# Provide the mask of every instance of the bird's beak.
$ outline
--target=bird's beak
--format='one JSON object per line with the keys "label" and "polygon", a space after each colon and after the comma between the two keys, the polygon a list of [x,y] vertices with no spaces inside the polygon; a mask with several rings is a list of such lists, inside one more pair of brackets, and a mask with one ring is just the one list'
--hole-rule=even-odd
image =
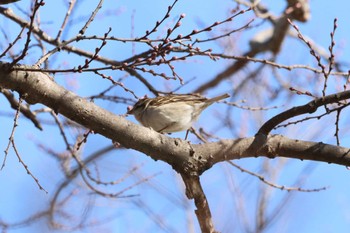
{"label": "bird's beak", "polygon": [[128,106],[127,109],[127,114],[131,114],[131,115],[135,112],[132,110],[134,110],[132,106]]}

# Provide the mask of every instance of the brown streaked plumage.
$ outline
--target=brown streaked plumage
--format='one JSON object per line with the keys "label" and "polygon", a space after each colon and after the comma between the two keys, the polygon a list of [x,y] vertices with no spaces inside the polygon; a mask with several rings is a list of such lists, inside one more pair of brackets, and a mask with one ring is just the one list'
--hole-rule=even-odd
{"label": "brown streaked plumage", "polygon": [[153,98],[144,98],[139,100],[132,108],[128,110],[128,114],[133,114],[138,121],[145,127],[150,127],[156,131],[166,133],[177,132],[187,130],[191,127],[194,121],[196,121],[203,110],[215,102],[229,97],[228,94],[221,95],[210,99],[197,95],[190,95],[183,94],[179,95],[173,95],[161,96]]}

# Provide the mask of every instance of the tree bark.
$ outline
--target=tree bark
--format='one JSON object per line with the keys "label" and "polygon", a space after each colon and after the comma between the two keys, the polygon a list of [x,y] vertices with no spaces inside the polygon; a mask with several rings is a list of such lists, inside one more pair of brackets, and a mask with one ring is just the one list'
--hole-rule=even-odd
{"label": "tree bark", "polygon": [[186,141],[176,138],[172,138],[131,122],[124,117],[116,115],[80,97],[59,85],[46,73],[30,71],[25,71],[26,67],[32,69],[34,67],[18,66],[12,68],[17,70],[10,70],[8,64],[0,63],[0,87],[17,91],[30,104],[40,103],[51,108],[56,112],[99,134],[119,143],[125,147],[137,150],[151,157],[155,160],[161,160],[172,166],[177,172],[191,176],[198,176],[218,162],[251,157],[265,156],[270,158],[283,157],[327,162],[341,165],[350,166],[350,149],[342,147],[325,144],[321,142],[314,142],[290,139],[281,135],[268,135],[258,134],[253,137],[223,140],[204,144],[191,144]]}

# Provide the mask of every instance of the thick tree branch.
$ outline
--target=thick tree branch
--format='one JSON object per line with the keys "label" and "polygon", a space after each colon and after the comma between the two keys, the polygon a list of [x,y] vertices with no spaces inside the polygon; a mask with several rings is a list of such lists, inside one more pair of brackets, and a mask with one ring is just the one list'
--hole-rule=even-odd
{"label": "thick tree branch", "polygon": [[95,132],[120,143],[127,148],[132,148],[151,156],[156,160],[162,160],[176,167],[173,168],[178,171],[185,169],[178,161],[187,161],[191,151],[190,145],[186,142],[179,139],[174,139],[158,133],[152,130],[133,123],[120,116],[115,115],[82,98],[67,90],[54,82],[50,76],[44,73],[37,72],[15,71],[9,72],[10,65],[6,64],[0,63],[0,87],[13,90],[19,92],[28,103],[33,104],[40,103],[51,108],[55,111]]}
{"label": "thick tree branch", "polygon": [[34,72],[16,71],[8,72],[9,65],[0,63],[0,87],[15,90],[21,94],[29,104],[41,103],[49,107],[68,118],[106,137],[118,142],[125,147],[134,149],[144,153],[156,160],[161,160],[169,164],[179,173],[191,175],[199,175],[216,163],[228,160],[257,156],[277,157],[277,156],[327,162],[350,166],[349,148],[345,148],[338,146],[334,146],[321,143],[296,140],[286,138],[282,136],[274,135],[266,137],[265,135],[259,134],[255,137],[230,140],[224,140],[212,143],[190,145],[189,143],[183,140],[166,136],[158,133],[152,130],[133,123],[120,116],[115,115],[80,97],[58,85],[46,73]]}
{"label": "thick tree branch", "polygon": [[214,226],[212,219],[211,213],[207,199],[200,182],[200,177],[198,176],[190,176],[182,175],[182,178],[185,184],[186,188],[186,196],[190,199],[194,199],[195,204],[197,208],[195,212],[201,228],[201,232],[204,233],[215,233]]}
{"label": "thick tree branch", "polygon": [[174,170],[181,174],[186,185],[186,193],[189,198],[193,198],[197,208],[196,213],[203,232],[215,232],[213,225],[209,206],[199,180],[200,175],[218,162],[249,157],[265,156],[270,158],[283,157],[321,161],[343,165],[350,166],[350,149],[321,143],[295,140],[278,135],[270,135],[258,134],[254,137],[231,140],[222,140],[218,142],[192,145],[186,141],[179,139],[167,137],[152,130],[133,123],[120,116],[115,115],[82,98],[56,84],[50,76],[44,73],[23,71],[23,65],[21,70],[10,70],[17,68],[7,64],[0,63],[0,87],[17,91],[30,104],[41,103],[51,108],[56,112],[106,137],[118,142],[125,147],[134,149],[144,153],[156,160],[161,160],[172,166]]}
{"label": "thick tree branch", "polygon": [[350,166],[350,148],[348,148],[326,144],[321,142],[313,142],[294,139],[290,139],[281,135],[270,135],[266,137],[265,135],[257,134],[255,137],[232,140],[222,140],[218,142],[208,143],[200,145],[193,145],[194,151],[201,156],[201,160],[206,162],[206,166],[210,167],[218,162],[242,158],[263,156],[271,158],[280,157],[291,158],[303,160],[307,160],[320,161],[329,163],[333,163],[346,166]]}

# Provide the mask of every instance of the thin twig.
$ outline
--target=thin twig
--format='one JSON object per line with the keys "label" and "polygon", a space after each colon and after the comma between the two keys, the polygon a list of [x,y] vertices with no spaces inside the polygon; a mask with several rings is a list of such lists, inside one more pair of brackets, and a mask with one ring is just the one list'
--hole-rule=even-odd
{"label": "thin twig", "polygon": [[[20,110],[23,115],[32,121],[36,128],[40,129],[38,130],[43,130],[41,124],[36,117],[36,114],[31,111],[29,107],[22,104],[22,106],[20,106]],[[14,96],[9,90],[3,89],[0,88],[0,92],[4,94],[4,95],[7,99],[11,105],[12,108],[14,109],[18,109],[19,102],[16,100]]]}
{"label": "thin twig", "polygon": [[16,64],[26,56],[29,49],[29,47],[31,40],[31,35],[33,31],[34,20],[37,12],[38,12],[39,8],[44,5],[44,0],[36,0],[34,6],[32,14],[30,17],[29,29],[27,34],[27,38],[25,43],[24,48],[20,56],[19,55],[16,59],[15,58],[11,64],[12,67],[15,63]]}
{"label": "thin twig", "polygon": [[61,38],[62,33],[66,26],[69,18],[73,9],[75,6],[76,0],[71,0],[69,3],[69,7],[67,11],[64,19],[57,35],[56,38],[57,41],[60,41],[60,36]]}
{"label": "thin twig", "polygon": [[291,191],[310,192],[317,192],[322,191],[327,189],[327,187],[318,188],[312,189],[305,189],[298,187],[289,187],[282,185],[278,185],[271,182],[267,180],[266,179],[265,177],[248,170],[243,168],[240,166],[236,164],[231,161],[227,161],[229,164],[238,169],[242,172],[246,173],[255,177],[262,181],[264,183],[274,188],[276,188],[282,190]]}
{"label": "thin twig", "polygon": [[83,35],[92,21],[93,21],[96,16],[98,11],[102,8],[102,3],[103,5],[104,0],[100,0],[98,5],[97,5],[95,9],[92,13],[90,17],[87,21],[85,25],[83,27],[79,32],[79,34]]}

